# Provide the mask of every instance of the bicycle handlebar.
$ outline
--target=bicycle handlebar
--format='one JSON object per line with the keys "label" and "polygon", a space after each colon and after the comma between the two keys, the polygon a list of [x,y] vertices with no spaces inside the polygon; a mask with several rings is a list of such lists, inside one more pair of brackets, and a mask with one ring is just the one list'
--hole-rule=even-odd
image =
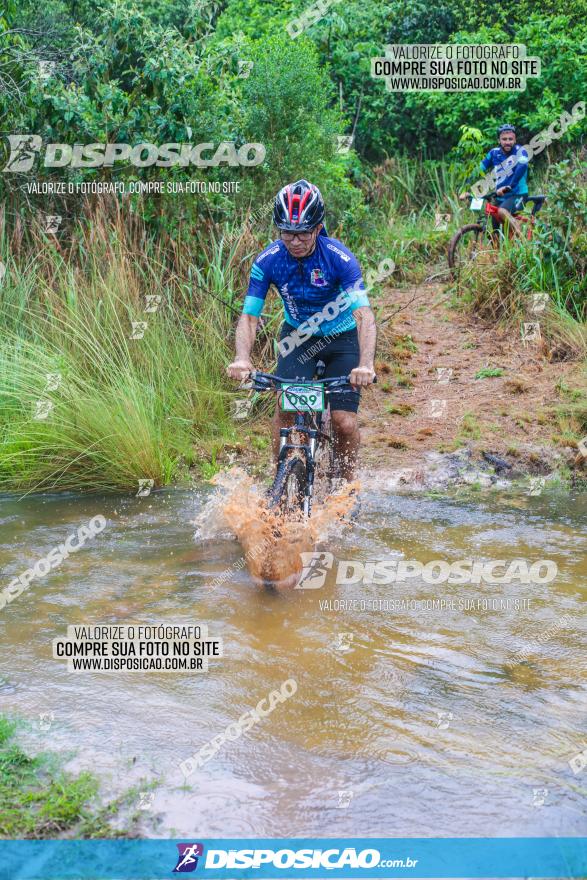
{"label": "bicycle handlebar", "polygon": [[[268,374],[255,370],[251,370],[250,375],[252,382],[256,384],[255,390],[269,390],[273,387],[279,386],[283,384],[294,384],[307,381],[315,385],[321,384],[330,390],[346,385],[350,385],[350,375],[324,379],[300,380],[280,377],[274,374]],[[373,383],[377,383],[377,376],[374,376]]]}
{"label": "bicycle handlebar", "polygon": [[[526,202],[533,202],[534,206],[531,213],[534,215],[540,210],[543,204],[547,199],[543,196],[534,196],[526,194]],[[478,196],[483,200],[488,201],[493,198],[500,198],[497,195],[497,191],[493,191],[483,196]],[[504,187],[503,188],[506,194],[511,193],[512,188],[508,186]],[[467,193],[467,197],[475,197],[473,193]]]}

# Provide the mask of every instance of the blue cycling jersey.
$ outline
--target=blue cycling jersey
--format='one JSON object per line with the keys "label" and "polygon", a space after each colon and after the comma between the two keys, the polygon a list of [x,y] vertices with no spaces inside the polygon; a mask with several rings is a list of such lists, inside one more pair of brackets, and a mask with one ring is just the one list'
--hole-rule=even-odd
{"label": "blue cycling jersey", "polygon": [[250,281],[243,308],[243,313],[257,316],[261,314],[269,287],[273,283],[281,295],[284,306],[284,316],[287,323],[296,328],[308,321],[312,336],[325,336],[334,332],[340,333],[357,327],[351,312],[362,306],[370,306],[358,261],[354,255],[338,240],[328,237],[323,228],[317,238],[314,252],[306,258],[297,259],[290,255],[282,240],[275,241],[256,258],[251,269]]}
{"label": "blue cycling jersey", "polygon": [[487,172],[490,168],[495,168],[495,189],[506,186],[511,187],[511,192],[500,198],[506,198],[512,195],[524,195],[528,193],[527,179],[529,158],[525,149],[516,143],[509,153],[505,153],[501,147],[496,147],[490,150],[480,164],[482,171]]}

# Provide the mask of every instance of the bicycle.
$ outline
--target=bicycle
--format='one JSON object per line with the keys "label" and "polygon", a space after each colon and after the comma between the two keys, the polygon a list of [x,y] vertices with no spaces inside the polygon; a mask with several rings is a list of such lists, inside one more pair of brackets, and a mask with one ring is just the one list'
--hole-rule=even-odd
{"label": "bicycle", "polygon": [[329,401],[331,395],[348,391],[351,387],[348,376],[324,379],[325,364],[319,360],[316,366],[316,378],[311,381],[288,379],[254,370],[250,373],[251,387],[254,391],[277,391],[281,408],[285,412],[295,413],[295,424],[280,429],[280,445],[275,477],[267,495],[269,508],[288,515],[298,511],[308,518],[311,514],[315,479],[318,468],[322,469],[327,465],[326,476],[332,479],[336,474],[336,469]]}
{"label": "bicycle", "polygon": [[[489,248],[498,246],[500,238],[499,231],[494,229],[489,219],[498,217],[499,207],[496,201],[497,197],[496,191],[482,197],[472,197],[470,205],[471,210],[476,211],[484,210],[484,215],[478,222],[462,226],[451,239],[448,248],[448,265],[453,271],[453,275],[457,275],[462,266],[475,260],[479,254]],[[526,204],[530,202],[534,203],[530,214],[525,214],[520,211],[513,215],[520,222],[526,224],[526,240],[532,239],[536,215],[546,200],[545,195],[526,196]]]}

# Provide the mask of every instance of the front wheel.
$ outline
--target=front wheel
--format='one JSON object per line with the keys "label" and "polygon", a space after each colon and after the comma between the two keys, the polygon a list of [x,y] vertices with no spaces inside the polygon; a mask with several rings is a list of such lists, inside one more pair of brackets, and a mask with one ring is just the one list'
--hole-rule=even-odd
{"label": "front wheel", "polygon": [[449,244],[447,257],[449,266],[453,271],[453,275],[457,274],[463,266],[475,260],[482,249],[484,236],[484,228],[480,223],[464,225],[454,235]]}
{"label": "front wheel", "polygon": [[268,505],[270,509],[277,509],[285,515],[289,515],[297,511],[304,512],[304,506],[306,497],[307,479],[307,473],[304,461],[298,457],[290,457],[279,463],[274,481],[269,491],[269,500]]}
{"label": "front wheel", "polygon": [[315,458],[317,479],[325,479],[329,488],[332,481],[337,475],[337,463],[335,459],[330,407],[322,414],[322,418],[319,426],[321,431],[322,435],[318,441]]}

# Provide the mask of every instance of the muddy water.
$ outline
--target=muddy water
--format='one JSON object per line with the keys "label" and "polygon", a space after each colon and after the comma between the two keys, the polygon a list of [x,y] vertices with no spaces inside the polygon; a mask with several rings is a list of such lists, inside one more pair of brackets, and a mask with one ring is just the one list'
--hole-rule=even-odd
{"label": "muddy water", "polygon": [[[272,592],[257,587],[243,566],[240,545],[217,525],[209,488],[197,493],[174,491],[125,500],[52,497],[0,501],[0,559],[3,586],[94,516],[103,514],[109,523],[102,533],[0,612],[0,710],[27,720],[19,735],[28,749],[60,751],[72,770],[89,769],[100,775],[104,797],[155,782],[153,804],[142,813],[145,834],[155,836],[392,836],[579,835],[587,831],[587,767],[575,775],[567,762],[587,746],[587,692],[584,603],[586,510],[584,496],[518,497],[466,502],[386,492],[381,481],[370,492],[357,525],[332,535],[323,546],[335,558],[321,589]],[[64,664],[51,658],[51,642],[68,624],[183,623],[204,622],[224,643],[224,656],[205,673],[68,673]],[[538,585],[428,585],[420,578],[397,584],[335,584],[338,561],[370,562],[402,558],[417,560],[548,558],[556,561],[560,573],[553,583]],[[178,765],[288,678],[296,679],[298,692],[237,740],[231,741],[185,783]],[[510,599],[509,608],[463,609],[373,610],[373,600]],[[193,521],[206,509],[211,525],[195,539]],[[344,611],[336,600],[358,600],[354,609]],[[517,651],[527,650],[526,662],[511,662]],[[211,589],[210,584],[227,570],[230,576]]]}
{"label": "muddy water", "polygon": [[[234,468],[212,480],[219,489],[195,519],[197,542],[215,537],[227,531],[236,537],[242,552],[242,560],[255,584],[280,590],[295,588],[303,571],[303,554],[313,551],[315,547],[330,544],[332,540],[350,526],[349,520],[355,504],[354,493],[360,490],[360,483],[345,483],[343,487],[329,494],[325,485],[316,484],[311,518],[306,517],[301,511],[280,512],[270,509],[256,482],[242,470]],[[215,589],[222,577],[213,580],[210,586]],[[230,569],[223,577],[232,574]]]}

